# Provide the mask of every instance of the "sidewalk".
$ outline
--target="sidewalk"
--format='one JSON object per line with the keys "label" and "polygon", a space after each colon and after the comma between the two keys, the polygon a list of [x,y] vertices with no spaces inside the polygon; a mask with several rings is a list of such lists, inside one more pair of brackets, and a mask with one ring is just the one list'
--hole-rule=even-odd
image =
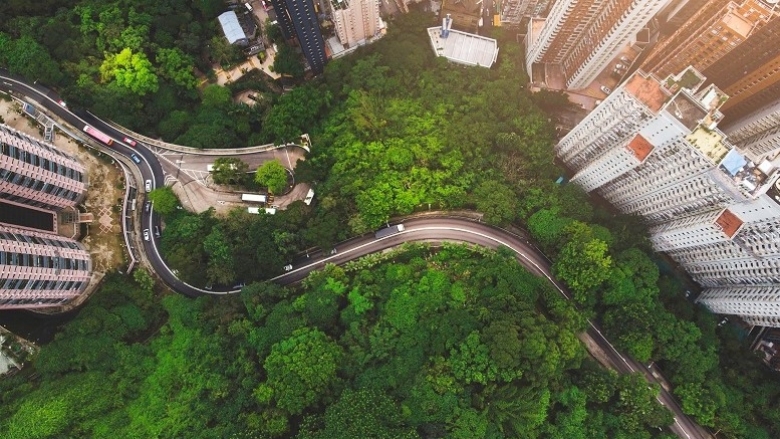
{"label": "sidewalk", "polygon": [[[224,86],[233,82],[239,79],[246,73],[253,69],[259,69],[275,80],[281,77],[270,69],[273,64],[276,53],[272,47],[266,47],[266,57],[262,64],[256,55],[251,56],[244,62],[226,71],[219,67],[214,70],[217,77],[217,84]],[[208,81],[204,79],[201,84],[202,85]]]}

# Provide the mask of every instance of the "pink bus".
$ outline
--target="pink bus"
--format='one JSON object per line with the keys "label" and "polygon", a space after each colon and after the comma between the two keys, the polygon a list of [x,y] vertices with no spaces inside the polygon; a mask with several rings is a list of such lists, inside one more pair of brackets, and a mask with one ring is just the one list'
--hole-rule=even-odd
{"label": "pink bus", "polygon": [[87,125],[83,130],[85,132],[96,139],[109,146],[113,144],[113,139],[104,133],[98,130]]}

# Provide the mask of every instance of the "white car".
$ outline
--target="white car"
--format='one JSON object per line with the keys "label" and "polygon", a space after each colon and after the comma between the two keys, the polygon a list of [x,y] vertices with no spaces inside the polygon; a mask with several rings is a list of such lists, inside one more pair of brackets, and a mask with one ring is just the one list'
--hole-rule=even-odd
{"label": "white car", "polygon": [[600,90],[606,94],[608,94],[607,95],[611,93],[611,89],[607,87],[602,85],[601,87],[600,85]]}
{"label": "white car", "polygon": [[146,180],[145,183],[145,188],[146,192],[151,192],[152,188],[152,184],[151,180]]}
{"label": "white car", "polygon": [[287,272],[291,271],[293,269],[293,265],[291,264],[287,264],[289,265],[285,265],[283,268],[284,271]]}
{"label": "white car", "polygon": [[631,63],[631,59],[625,56],[621,56],[620,59],[623,62],[627,64]]}
{"label": "white car", "polygon": [[124,142],[133,147],[135,147],[137,146],[137,142],[127,137],[124,137],[123,140]]}
{"label": "white car", "polygon": [[150,236],[149,229],[144,229],[143,232],[143,237],[145,241],[149,241],[150,240]]}

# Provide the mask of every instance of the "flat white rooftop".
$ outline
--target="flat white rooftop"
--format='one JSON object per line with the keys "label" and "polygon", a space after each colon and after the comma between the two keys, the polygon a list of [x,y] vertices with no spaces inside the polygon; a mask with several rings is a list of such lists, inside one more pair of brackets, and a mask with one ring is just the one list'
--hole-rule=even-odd
{"label": "flat white rooftop", "polygon": [[456,30],[450,30],[449,34],[446,38],[442,38],[441,33],[441,26],[427,28],[433,50],[436,55],[446,57],[449,61],[471,66],[479,66],[489,68],[495,63],[498,53],[497,40]]}

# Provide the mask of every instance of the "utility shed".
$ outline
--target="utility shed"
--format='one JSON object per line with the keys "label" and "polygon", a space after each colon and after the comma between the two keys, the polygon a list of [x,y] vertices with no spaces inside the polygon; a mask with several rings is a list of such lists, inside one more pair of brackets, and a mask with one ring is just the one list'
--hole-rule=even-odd
{"label": "utility shed", "polygon": [[230,44],[242,46],[248,45],[249,41],[239,22],[236,14],[234,11],[230,10],[218,16],[218,19],[224,34]]}

